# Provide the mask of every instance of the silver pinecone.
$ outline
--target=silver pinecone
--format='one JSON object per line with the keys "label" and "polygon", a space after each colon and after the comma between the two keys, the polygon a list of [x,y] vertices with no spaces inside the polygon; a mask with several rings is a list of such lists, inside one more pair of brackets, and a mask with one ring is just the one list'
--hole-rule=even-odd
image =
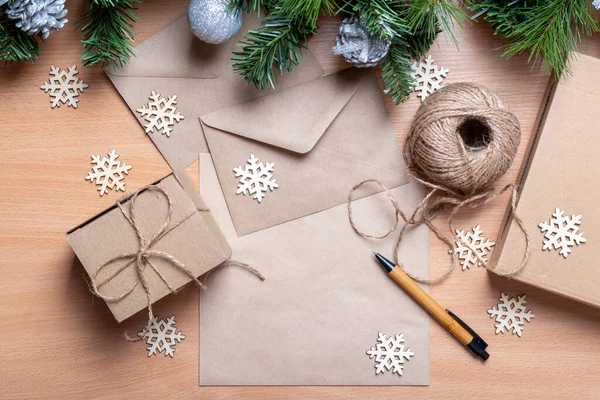
{"label": "silver pinecone", "polygon": [[10,5],[6,12],[7,16],[14,20],[19,20],[14,24],[29,35],[37,34],[46,40],[52,31],[61,29],[68,20],[63,18],[67,15],[68,10],[64,8],[65,0],[17,0]]}
{"label": "silver pinecone", "polygon": [[370,35],[358,17],[354,17],[345,18],[340,26],[338,35],[336,39],[336,46],[332,47],[335,55],[343,55],[346,61],[351,63],[356,67],[362,68],[376,66],[387,54],[391,44],[391,40],[385,40],[374,37]]}

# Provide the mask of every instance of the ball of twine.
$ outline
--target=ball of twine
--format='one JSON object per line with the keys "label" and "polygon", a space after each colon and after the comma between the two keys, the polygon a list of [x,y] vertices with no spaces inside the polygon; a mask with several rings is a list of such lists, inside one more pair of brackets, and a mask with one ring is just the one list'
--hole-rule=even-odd
{"label": "ball of twine", "polygon": [[[351,227],[363,238],[384,239],[399,228],[399,233],[395,245],[394,260],[396,265],[403,266],[399,257],[399,248],[407,229],[425,224],[448,247],[453,261],[445,272],[433,278],[418,276],[405,271],[411,278],[424,283],[438,283],[447,278],[456,266],[458,254],[454,248],[455,239],[470,250],[480,265],[490,269],[497,274],[510,277],[520,272],[527,263],[530,251],[530,238],[522,219],[516,214],[518,188],[511,182],[497,192],[492,185],[510,168],[518,149],[521,134],[518,119],[495,93],[484,87],[473,84],[457,83],[445,87],[433,93],[421,106],[415,115],[411,129],[405,141],[404,155],[409,175],[430,189],[428,193],[411,214],[405,213],[400,207],[398,202],[382,182],[376,179],[370,179],[359,183],[350,190],[348,198],[348,214]],[[523,233],[526,245],[521,264],[509,272],[497,271],[497,263],[489,263],[462,237],[454,237],[453,218],[463,207],[478,208],[491,202],[506,192],[511,192],[510,214]],[[395,224],[385,234],[372,234],[363,232],[355,223],[352,213],[353,193],[365,184],[376,184],[386,193],[394,209]],[[452,239],[447,238],[432,222],[443,210],[448,210],[447,227]]]}
{"label": "ball of twine", "polygon": [[482,86],[466,83],[455,83],[447,86],[435,92],[427,98],[415,115],[411,129],[405,141],[404,152],[407,165],[410,171],[416,178],[457,194],[471,195],[489,187],[509,169],[518,150],[521,134],[519,121],[503,101],[492,91]]}

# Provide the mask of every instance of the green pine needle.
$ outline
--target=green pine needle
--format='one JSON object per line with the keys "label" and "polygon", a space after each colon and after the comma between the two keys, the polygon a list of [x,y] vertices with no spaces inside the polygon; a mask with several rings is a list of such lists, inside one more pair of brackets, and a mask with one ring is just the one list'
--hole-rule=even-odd
{"label": "green pine needle", "polygon": [[459,2],[452,0],[413,0],[405,13],[405,18],[408,22],[410,32],[414,34],[417,33],[422,36],[424,41],[432,43],[440,31],[446,32],[458,48],[458,40],[455,33],[455,24],[462,28],[466,15]]}
{"label": "green pine needle", "polygon": [[507,39],[510,43],[503,54],[508,57],[527,52],[529,53],[529,62],[535,65],[540,59],[544,59],[546,72],[559,77],[569,72],[569,61],[572,55],[577,49],[583,34],[589,35],[600,30],[597,18],[590,1],[586,0],[518,0],[506,1],[491,0],[475,1],[471,0],[470,9],[476,13],[473,18],[481,16],[491,24],[497,34]]}
{"label": "green pine needle", "polygon": [[237,44],[242,50],[233,53],[232,59],[234,70],[242,75],[245,80],[262,89],[275,86],[275,74],[281,75],[286,71],[292,72],[301,61],[302,51],[308,38],[316,32],[317,27],[316,23],[320,13],[332,14],[335,10],[335,0],[277,0],[270,15],[264,20],[261,28],[250,30],[244,37],[243,41]]}
{"label": "green pine needle", "polygon": [[0,6],[0,60],[11,63],[17,63],[23,61],[29,61],[33,63],[39,56],[39,45],[35,36],[27,34],[15,26],[14,21],[4,17],[4,8]]}
{"label": "green pine needle", "polygon": [[274,87],[275,70],[281,75],[286,70],[292,72],[295,66],[301,64],[301,51],[308,37],[316,31],[311,27],[293,25],[291,21],[283,17],[271,15],[265,19],[261,28],[249,31],[244,37],[244,41],[237,44],[242,50],[233,53],[234,70],[242,75],[244,79],[262,89],[269,87]]}
{"label": "green pine needle", "polygon": [[405,102],[413,91],[414,80],[411,75],[412,69],[412,64],[406,47],[393,43],[387,55],[380,63],[381,75],[386,88],[383,92],[387,93],[395,104]]}
{"label": "green pine needle", "polygon": [[114,62],[121,65],[127,62],[134,54],[134,49],[132,44],[134,37],[133,24],[136,20],[133,4],[140,0],[90,0],[90,9],[84,16],[82,21],[86,21],[86,25],[82,28],[84,51],[81,58],[86,66],[103,65]]}
{"label": "green pine needle", "polygon": [[403,6],[403,2],[399,0],[359,0],[355,1],[347,0],[338,11],[353,15],[359,15],[362,23],[365,25],[369,34],[382,39],[390,39],[393,37],[403,35],[408,29],[406,22],[400,14],[400,11]]}

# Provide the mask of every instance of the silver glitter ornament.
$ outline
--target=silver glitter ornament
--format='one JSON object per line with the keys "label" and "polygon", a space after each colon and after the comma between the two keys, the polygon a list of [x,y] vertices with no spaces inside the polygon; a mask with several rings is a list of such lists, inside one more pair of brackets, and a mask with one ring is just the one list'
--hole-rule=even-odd
{"label": "silver glitter ornament", "polygon": [[46,40],[52,31],[61,29],[68,20],[63,18],[67,14],[68,10],[64,8],[65,0],[17,0],[8,6],[6,13],[9,18],[15,20],[19,20],[14,25],[30,35],[37,34]]}
{"label": "silver glitter ornament", "polygon": [[370,35],[367,31],[365,26],[361,23],[359,18],[354,17],[345,18],[340,26],[338,35],[336,38],[336,46],[332,47],[335,55],[343,55],[346,61],[351,63],[358,68],[372,67],[378,64],[387,54],[391,45],[391,41],[377,38]]}
{"label": "silver glitter ornament", "polygon": [[243,19],[243,11],[228,10],[229,0],[191,0],[188,10],[188,16],[192,32],[200,39],[205,42],[215,44],[223,43],[234,37],[239,31],[242,25]]}

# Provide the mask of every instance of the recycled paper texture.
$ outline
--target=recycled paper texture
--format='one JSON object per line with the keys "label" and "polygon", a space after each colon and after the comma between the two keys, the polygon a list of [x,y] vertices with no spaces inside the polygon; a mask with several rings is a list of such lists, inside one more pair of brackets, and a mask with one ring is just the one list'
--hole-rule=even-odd
{"label": "recycled paper texture", "polygon": [[[172,213],[169,227],[174,227],[153,245],[151,250],[162,251],[174,257],[186,266],[198,277],[225,261],[231,255],[231,250],[224,237],[200,196],[184,174],[172,174],[155,184],[167,192],[172,202]],[[135,231],[118,207],[114,206],[108,210],[67,234],[67,239],[90,277],[108,261],[119,254],[136,253],[140,248],[140,243]],[[149,238],[161,227],[168,213],[168,203],[166,198],[155,191],[144,191],[137,196],[135,207],[136,221],[144,237]],[[130,265],[99,289],[105,296],[116,296],[126,291],[137,279],[135,263],[128,260],[119,260],[108,265],[99,273],[96,282],[106,279],[126,264]],[[132,293],[118,302],[106,302],[116,319],[120,322],[147,307],[146,293],[139,283]],[[176,289],[191,281],[190,277],[169,262],[157,257],[151,257],[152,264],[172,287]],[[143,272],[150,289],[152,303],[171,293],[168,287],[152,268],[147,266]],[[130,213],[131,201],[123,202],[125,212]]]}
{"label": "recycled paper texture", "polygon": [[[237,235],[210,155],[201,155],[201,192],[233,250],[233,258],[248,263],[265,274],[266,280],[260,283],[252,274],[241,274],[231,268],[219,269],[210,274],[208,281],[209,291],[200,294],[200,385],[427,385],[429,381],[429,319],[426,313],[384,273],[372,255],[372,250],[391,255],[395,241],[393,237],[380,241],[365,240],[354,232],[349,225],[346,203],[243,236]],[[376,375],[374,362],[366,353],[376,339],[379,331],[388,335],[404,333],[406,344],[415,354],[405,365],[402,377],[390,372]],[[358,199],[353,204],[355,218],[362,228],[374,232],[383,232],[394,219],[393,209],[384,193]],[[428,277],[429,261],[429,231],[423,226],[408,231],[402,243],[400,257],[411,272]],[[425,194],[423,188],[413,182],[390,190],[404,210],[414,209]]]}
{"label": "recycled paper texture", "polygon": [[[345,203],[350,189],[358,182],[375,177],[391,188],[408,182],[404,164],[387,112],[374,71],[350,69],[263,97],[201,115],[202,126],[237,233],[243,235],[273,226]],[[273,176],[279,186],[275,192],[267,194],[260,203],[246,196],[236,194],[238,179],[232,169],[244,163],[252,153],[262,162],[276,163]],[[363,196],[378,192],[379,188],[370,188]]]}
{"label": "recycled paper texture", "polygon": [[[566,75],[549,93],[550,99],[540,127],[534,136],[530,155],[524,164],[521,180],[522,187],[517,211],[531,237],[531,251],[528,263],[515,279],[600,308],[600,270],[597,259],[600,249],[600,212],[596,201],[600,192],[600,173],[598,151],[600,147],[600,114],[597,109],[600,102],[600,60],[580,54],[572,64],[572,76]],[[579,229],[587,241],[572,248],[572,252],[566,259],[556,250],[542,250],[544,236],[537,224],[549,220],[557,206],[568,215],[582,215]],[[508,219],[494,255],[498,262],[499,270],[507,272],[516,268],[520,263],[525,250],[525,239],[516,222]],[[500,255],[499,246],[504,247]]]}
{"label": "recycled paper texture", "polygon": [[[296,67],[293,74],[285,74],[277,80],[276,90],[260,90],[249,84],[233,71],[230,58],[234,46],[249,29],[260,26],[260,22],[254,14],[244,15],[245,22],[237,37],[223,44],[216,45],[204,43],[192,34],[186,14],[180,17],[156,34],[136,47],[136,57],[123,67],[113,66],[106,69],[106,73],[142,126],[146,124],[142,116],[135,110],[146,104],[152,91],[159,92],[162,96],[177,95],[177,109],[185,118],[174,125],[170,137],[156,132],[148,134],[163,156],[174,170],[181,170],[198,159],[198,154],[208,152],[197,117],[201,115],[258,97],[268,95],[280,90],[313,80],[324,73],[311,51],[304,49],[302,56],[302,64]],[[264,117],[266,113],[255,117]]]}

